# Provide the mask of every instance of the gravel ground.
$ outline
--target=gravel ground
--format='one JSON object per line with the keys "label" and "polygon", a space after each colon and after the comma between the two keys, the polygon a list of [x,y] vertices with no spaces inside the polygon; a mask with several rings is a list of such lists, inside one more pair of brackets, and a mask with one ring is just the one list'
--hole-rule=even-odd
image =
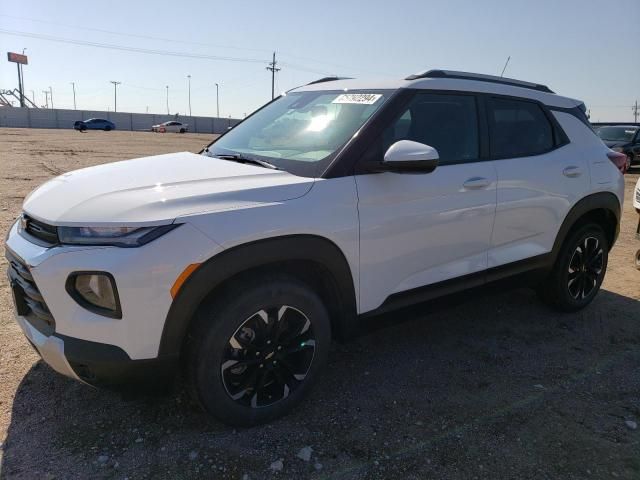
{"label": "gravel ground", "polygon": [[[328,370],[309,399],[286,418],[253,429],[233,429],[206,418],[181,391],[159,398],[125,398],[113,393],[95,390],[56,374],[36,357],[15,323],[6,276],[0,275],[0,478],[7,479],[284,478],[487,478],[577,479],[592,478],[640,478],[640,296],[640,273],[633,268],[633,254],[640,244],[634,237],[637,216],[629,199],[638,174],[627,175],[627,194],[620,238],[610,257],[609,269],[602,292],[588,309],[575,314],[557,314],[540,304],[531,290],[479,290],[373,319],[363,335],[348,344],[334,345]],[[90,132],[86,134],[57,130],[0,129],[0,228],[4,233],[18,213],[25,194],[48,178],[79,167],[145,155],[199,149],[209,138],[204,135],[181,135],[120,132]]]}

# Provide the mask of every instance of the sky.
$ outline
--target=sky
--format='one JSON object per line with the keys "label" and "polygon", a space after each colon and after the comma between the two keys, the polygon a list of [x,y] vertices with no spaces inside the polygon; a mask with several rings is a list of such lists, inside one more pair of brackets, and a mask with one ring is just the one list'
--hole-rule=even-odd
{"label": "sky", "polygon": [[6,61],[6,51],[25,52],[30,64],[24,67],[25,93],[39,105],[45,105],[45,90],[51,88],[55,108],[73,108],[73,81],[75,85],[77,109],[114,110],[114,87],[109,81],[123,82],[117,87],[117,111],[167,113],[167,87],[170,113],[189,114],[188,78],[191,74],[191,110],[193,115],[216,116],[216,83],[219,84],[220,116],[241,118],[271,99],[271,74],[266,68],[275,50],[280,71],[276,75],[276,94],[326,75],[379,78],[401,78],[433,67],[499,75],[510,55],[505,76],[545,84],[559,94],[583,100],[591,112],[591,121],[633,121],[632,104],[640,99],[640,0],[359,0],[291,1],[207,0],[190,1],[140,0],[97,2],[22,0],[5,4],[0,13],[0,90],[18,87],[16,65]]}

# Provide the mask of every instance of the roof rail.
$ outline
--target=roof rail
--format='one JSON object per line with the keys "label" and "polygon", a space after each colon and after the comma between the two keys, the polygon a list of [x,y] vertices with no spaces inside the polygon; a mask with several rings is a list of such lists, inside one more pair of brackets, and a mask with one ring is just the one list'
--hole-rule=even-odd
{"label": "roof rail", "polygon": [[422,73],[414,74],[405,78],[405,80],[413,80],[425,78],[443,78],[471,80],[508,85],[535,90],[547,93],[555,93],[545,85],[528,82],[509,78],[480,74],[466,72],[445,70],[429,70]]}
{"label": "roof rail", "polygon": [[346,77],[332,76],[328,76],[313,81],[306,84],[307,85],[309,85],[321,83],[333,81],[348,79],[350,79],[353,77]]}

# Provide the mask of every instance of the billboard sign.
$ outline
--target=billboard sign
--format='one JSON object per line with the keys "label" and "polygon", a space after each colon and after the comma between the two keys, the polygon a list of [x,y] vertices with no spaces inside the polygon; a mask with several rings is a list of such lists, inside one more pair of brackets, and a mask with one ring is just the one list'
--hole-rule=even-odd
{"label": "billboard sign", "polygon": [[12,52],[7,52],[8,61],[20,64],[28,64],[28,59],[26,55],[16,53]]}

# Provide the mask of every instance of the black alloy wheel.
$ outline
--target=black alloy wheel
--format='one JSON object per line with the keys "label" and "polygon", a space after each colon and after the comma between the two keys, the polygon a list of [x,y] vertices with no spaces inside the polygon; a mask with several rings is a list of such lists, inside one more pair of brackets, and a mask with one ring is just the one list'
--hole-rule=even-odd
{"label": "black alloy wheel", "polygon": [[223,355],[221,370],[222,379],[228,395],[239,404],[253,408],[268,406],[286,398],[299,387],[306,377],[314,357],[316,343],[311,322],[302,311],[287,305],[282,305],[257,312],[246,319],[229,340]]}
{"label": "black alloy wheel", "polygon": [[582,243],[576,246],[568,266],[567,286],[569,293],[573,299],[578,300],[583,299],[591,295],[602,280],[604,269],[604,250],[597,238],[591,236],[584,238]]}

